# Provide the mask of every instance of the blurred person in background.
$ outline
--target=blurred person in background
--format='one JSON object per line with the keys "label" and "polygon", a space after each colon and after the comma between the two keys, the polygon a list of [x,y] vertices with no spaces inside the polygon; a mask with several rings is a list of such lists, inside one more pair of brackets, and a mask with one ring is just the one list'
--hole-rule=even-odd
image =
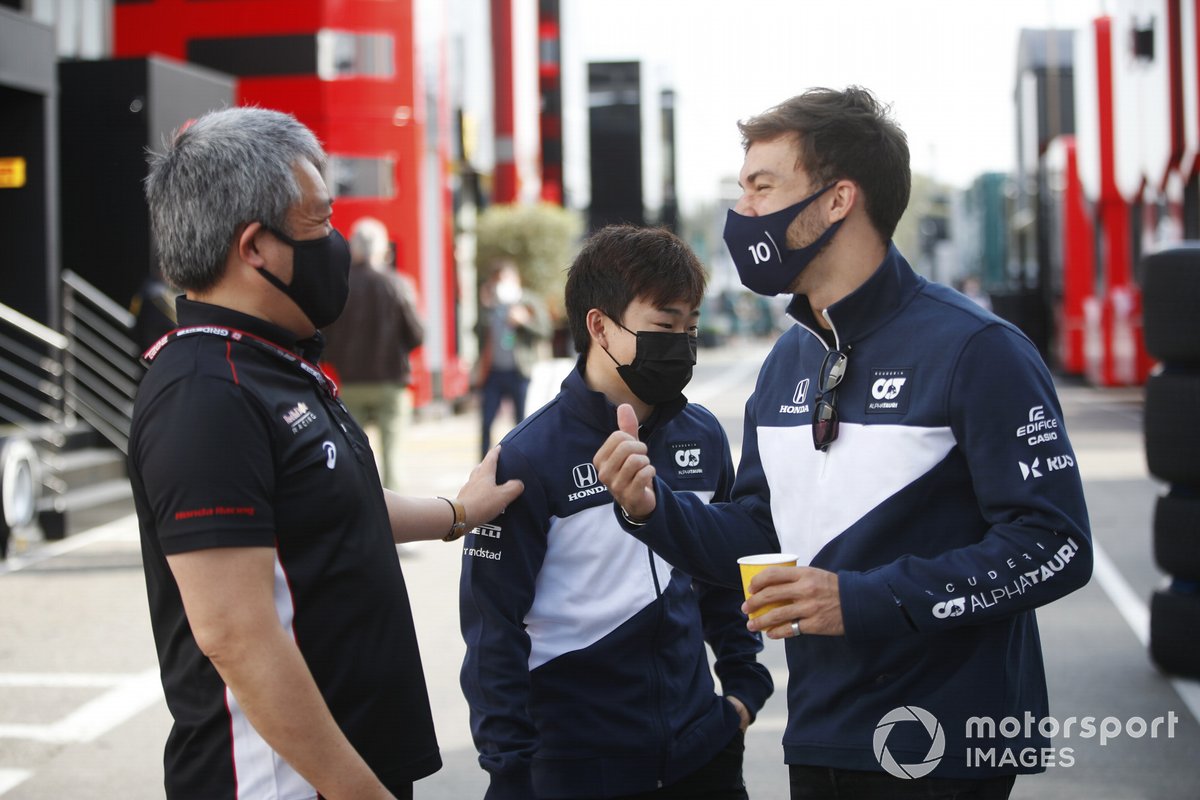
{"label": "blurred person in background", "polygon": [[[699,497],[727,501],[734,474],[728,438],[714,415],[683,397],[696,357],[699,311],[707,278],[689,246],[666,230],[612,225],[593,234],[571,266],[565,288],[567,316],[579,358],[556,398],[503,438],[498,475],[520,479],[527,490],[502,515],[466,538],[461,581],[460,610],[467,651],[461,677],[481,766],[491,774],[487,800],[654,798],[658,800],[745,800],[742,772],[744,732],[773,690],[770,672],[755,660],[763,641],[745,628],[741,592],[696,581],[623,532],[609,510],[611,498],[597,480],[590,459],[616,423],[617,404],[633,404],[652,458],[671,486]],[[715,692],[706,643],[712,647],[723,696]]]}
{"label": "blurred person in background", "polygon": [[362,426],[377,426],[379,433],[381,476],[384,488],[400,489],[400,442],[403,430],[412,408],[410,353],[422,344],[425,331],[416,311],[409,282],[397,272],[390,262],[390,245],[386,227],[377,219],[365,216],[354,223],[349,242],[351,259],[348,296],[345,309],[339,319],[322,331],[326,339],[324,359],[332,364],[338,378],[341,399]]}
{"label": "blurred person in background", "polygon": [[[740,124],[745,153],[739,181],[743,194],[727,218],[724,238],[744,286],[761,295],[793,294],[788,312],[797,323],[780,336],[763,365],[745,412],[743,447],[732,503],[708,504],[657,477],[631,408],[618,409],[620,428],[596,455],[597,472],[616,500],[612,512],[626,530],[676,566],[715,583],[739,585],[738,556],[782,551],[798,554],[798,567],[770,567],[753,578],[746,612],[781,603],[747,624],[785,642],[789,668],[788,719],[783,745],[793,799],[1007,798],[1018,773],[1044,772],[1045,764],[1010,755],[1046,753],[1051,742],[1036,725],[1010,737],[995,730],[968,738],[970,718],[1042,720],[1048,715],[1047,687],[1035,609],[1086,585],[1092,568],[1091,534],[1082,486],[1051,375],[1027,336],[954,290],[917,276],[891,240],[908,202],[911,177],[906,137],[871,92],[853,86],[844,91],[814,88]],[[990,764],[970,761],[981,750],[1000,754]]]}
{"label": "blurred person in background", "polygon": [[962,279],[960,289],[963,294],[988,311],[992,311],[992,304],[989,295],[983,291],[981,283],[978,277],[974,275],[969,275]]}
{"label": "blurred person in background", "polygon": [[349,247],[331,223],[332,200],[321,176],[326,156],[312,132],[288,114],[240,106],[206,114],[174,137],[162,153],[151,155],[145,190],[165,280],[187,294],[177,300],[179,327],[145,354],[150,366],[137,391],[129,450],[129,469],[138,519],[151,619],[166,702],[174,721],[164,754],[165,797],[216,800],[387,800],[412,797],[413,782],[441,766],[407,590],[395,544],[418,539],[457,539],[473,524],[491,519],[520,493],[520,483],[494,484],[495,451],[488,455],[455,498],[406,498],[382,489],[368,441],[317,364],[323,342],[319,330],[341,314],[348,293]]}
{"label": "blurred person in background", "polygon": [[492,437],[491,430],[503,400],[507,398],[512,406],[515,425],[525,418],[525,402],[533,368],[551,334],[551,325],[545,304],[536,294],[523,288],[518,264],[510,260],[503,260],[495,264],[480,293],[481,313],[477,328],[480,344],[480,354],[476,382],[481,390],[481,452],[486,454],[491,447]]}

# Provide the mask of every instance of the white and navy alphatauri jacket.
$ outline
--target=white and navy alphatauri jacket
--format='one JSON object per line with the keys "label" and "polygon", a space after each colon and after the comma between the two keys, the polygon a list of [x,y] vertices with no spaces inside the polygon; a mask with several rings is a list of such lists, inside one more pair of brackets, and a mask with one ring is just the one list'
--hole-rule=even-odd
{"label": "white and navy alphatauri jacket", "polygon": [[[787,763],[878,771],[886,759],[918,769],[940,756],[932,777],[974,778],[1043,770],[1036,751],[1050,746],[1040,723],[1049,712],[1035,608],[1083,586],[1091,575],[1091,538],[1080,476],[1051,376],[1028,338],[956,291],[918,277],[893,245],[876,273],[860,288],[823,312],[848,366],[835,395],[841,434],[824,453],[814,448],[810,429],[822,362],[829,348],[805,297],[796,297],[788,310],[799,323],[781,336],[766,359],[746,409],[743,453],[731,504],[702,506],[658,483],[658,505],[647,526],[625,529],[695,575],[734,586],[736,556],[779,549],[799,555],[799,562],[837,573],[845,636],[803,636],[787,639],[789,720],[783,741]],[[929,715],[892,711],[905,707],[923,708]]]}
{"label": "white and navy alphatauri jacket", "polygon": [[[611,514],[612,497],[598,478],[591,459],[617,425],[614,406],[584,383],[582,357],[555,399],[529,417],[502,441],[497,478],[523,480],[524,493],[490,524],[477,527],[465,538],[460,600],[461,628],[468,648],[461,675],[481,764],[491,775],[488,800],[622,796],[668,786],[705,765],[732,741],[740,723],[732,705],[716,693],[704,642],[711,644],[723,693],[739,698],[754,716],[774,688],[767,669],[756,662],[762,637],[747,631],[741,592],[698,583],[625,533]],[[659,406],[640,429],[654,466],[665,484],[702,502],[728,499],[734,473],[726,434],[709,410],[682,402]]]}

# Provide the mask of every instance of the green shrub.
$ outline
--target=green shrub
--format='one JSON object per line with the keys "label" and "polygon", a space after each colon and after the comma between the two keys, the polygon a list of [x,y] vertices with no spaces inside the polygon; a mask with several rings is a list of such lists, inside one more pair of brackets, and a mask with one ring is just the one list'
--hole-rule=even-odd
{"label": "green shrub", "polygon": [[491,205],[479,216],[476,226],[476,268],[480,284],[487,279],[492,265],[501,259],[510,258],[516,262],[525,286],[543,297],[553,314],[561,311],[566,272],[578,249],[583,225],[579,214],[556,205],[543,203],[534,205]]}

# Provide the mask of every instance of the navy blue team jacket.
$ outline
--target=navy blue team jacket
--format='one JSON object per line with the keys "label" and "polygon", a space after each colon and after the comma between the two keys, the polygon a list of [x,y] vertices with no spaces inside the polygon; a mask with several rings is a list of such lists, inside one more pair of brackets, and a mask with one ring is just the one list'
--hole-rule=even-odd
{"label": "navy blue team jacket", "polygon": [[[1035,608],[1085,585],[1091,574],[1091,538],[1080,476],[1051,376],[1026,336],[960,294],[916,275],[894,246],[866,284],[823,312],[849,364],[836,396],[841,436],[823,453],[812,446],[811,420],[822,361],[829,349],[805,297],[796,297],[788,311],[800,322],[780,337],[764,363],[746,409],[743,453],[731,504],[705,507],[657,483],[658,505],[647,526],[626,530],[695,575],[734,586],[737,555],[781,549],[799,555],[799,562],[838,573],[845,636],[803,636],[787,640],[789,722],[783,739],[786,763],[879,771],[883,759],[916,766],[940,757],[932,777],[979,778],[989,774],[1042,771],[1029,752],[1050,745],[1037,726],[1049,713]],[[911,722],[889,726],[884,717],[904,705],[928,710],[942,730]],[[1005,717],[1020,720],[1016,737],[996,733]],[[995,764],[971,756],[996,747]]]}
{"label": "navy blue team jacket", "polygon": [[[739,722],[731,703],[716,694],[704,642],[712,644],[723,692],[743,700],[753,716],[774,688],[768,670],[754,660],[762,639],[745,628],[741,592],[698,583],[625,533],[611,515],[611,494],[598,480],[591,458],[617,426],[614,406],[584,383],[581,358],[555,398],[503,439],[497,479],[521,478],[525,491],[497,520],[474,529],[465,539],[460,602],[462,631],[468,648],[461,676],[481,765],[491,774],[489,800],[615,796],[652,790],[677,781],[709,762],[735,735]],[[726,433],[707,409],[682,403],[659,407],[640,429],[659,475],[668,485],[703,502],[728,499],[734,478]]]}

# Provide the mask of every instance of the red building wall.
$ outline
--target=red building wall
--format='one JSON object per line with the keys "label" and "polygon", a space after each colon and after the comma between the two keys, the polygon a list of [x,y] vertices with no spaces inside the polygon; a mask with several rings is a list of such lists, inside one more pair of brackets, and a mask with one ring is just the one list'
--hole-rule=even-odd
{"label": "red building wall", "polygon": [[[421,175],[426,121],[419,94],[412,0],[388,2],[373,0],[154,0],[147,2],[118,2],[114,14],[114,53],[118,57],[158,54],[206,65],[238,76],[237,101],[239,105],[258,105],[292,113],[315,132],[331,157],[390,160],[392,191],[389,196],[336,196],[334,223],[344,233],[361,216],[375,216],[387,226],[396,247],[396,264],[423,296],[421,263],[425,255],[421,219]],[[324,78],[317,74],[317,34],[321,30],[392,37],[391,74],[353,74]],[[454,327],[456,292],[448,291],[439,309],[421,303],[427,324]],[[417,404],[428,401],[434,394],[424,352],[417,351],[413,362]],[[441,362],[458,371],[455,337],[447,337]],[[442,271],[454,288],[453,257]],[[451,381],[451,398],[466,390],[462,381]]]}

